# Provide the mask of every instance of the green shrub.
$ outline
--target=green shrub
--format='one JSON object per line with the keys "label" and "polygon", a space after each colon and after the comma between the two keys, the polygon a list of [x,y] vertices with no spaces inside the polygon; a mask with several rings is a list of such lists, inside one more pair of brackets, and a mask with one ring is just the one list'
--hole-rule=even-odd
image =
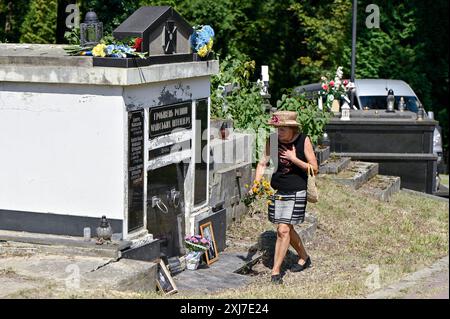
{"label": "green shrub", "polygon": [[320,110],[317,105],[317,98],[309,99],[303,94],[296,96],[285,94],[283,94],[281,100],[277,101],[277,110],[295,111],[298,115],[297,120],[300,124],[300,128],[302,132],[309,136],[313,144],[316,145],[319,143],[319,138],[323,135],[324,129],[331,117],[331,113],[325,109]]}
{"label": "green shrub", "polygon": [[56,42],[57,7],[57,0],[32,0],[30,3],[30,8],[25,18],[21,28],[21,33],[20,42],[27,43],[48,43],[52,44]]}

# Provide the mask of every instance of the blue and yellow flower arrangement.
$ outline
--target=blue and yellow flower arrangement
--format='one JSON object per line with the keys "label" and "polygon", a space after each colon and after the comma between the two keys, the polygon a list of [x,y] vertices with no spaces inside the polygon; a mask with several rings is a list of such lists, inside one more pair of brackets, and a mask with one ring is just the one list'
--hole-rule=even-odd
{"label": "blue and yellow flower arrangement", "polygon": [[215,33],[211,26],[207,25],[194,26],[194,31],[190,38],[190,43],[192,48],[199,56],[203,58],[207,56],[212,50]]}
{"label": "blue and yellow flower arrangement", "polygon": [[144,58],[147,56],[147,52],[142,52],[142,38],[134,38],[130,43],[115,41],[109,41],[102,39],[101,43],[98,44],[92,47],[82,47],[79,45],[74,45],[68,46],[64,48],[69,55],[93,56],[96,57],[107,57],[120,58],[135,57]]}

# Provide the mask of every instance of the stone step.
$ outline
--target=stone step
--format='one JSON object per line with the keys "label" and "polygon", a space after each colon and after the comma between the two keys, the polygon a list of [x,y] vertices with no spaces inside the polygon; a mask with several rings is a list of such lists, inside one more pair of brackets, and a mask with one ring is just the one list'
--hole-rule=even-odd
{"label": "stone step", "polygon": [[346,170],[342,171],[335,175],[330,175],[332,180],[338,183],[349,186],[356,190],[358,189],[371,178],[378,174],[379,167],[378,163],[363,162],[357,161],[352,161],[349,166]]}
{"label": "stone step", "polygon": [[350,157],[331,156],[327,161],[320,165],[319,169],[319,173],[322,174],[337,174],[342,171],[348,167],[351,161]]}
{"label": "stone step", "polygon": [[396,176],[377,175],[371,179],[363,185],[358,191],[365,195],[371,196],[376,198],[382,201],[389,201],[392,195],[400,190],[401,181],[400,177]]}
{"label": "stone step", "polygon": [[16,231],[0,230],[0,241],[29,244],[29,246],[33,245],[33,250],[37,252],[60,255],[73,255],[97,257],[105,257],[113,259],[118,259],[120,256],[120,250],[121,246],[124,241],[115,241],[107,242],[101,245],[97,245],[95,238],[85,241],[83,237],[68,236],[47,234],[33,233]]}

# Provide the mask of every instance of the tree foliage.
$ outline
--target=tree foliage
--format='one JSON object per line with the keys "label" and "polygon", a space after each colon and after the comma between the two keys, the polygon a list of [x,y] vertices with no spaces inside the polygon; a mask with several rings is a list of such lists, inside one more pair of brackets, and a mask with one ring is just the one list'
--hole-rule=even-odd
{"label": "tree foliage", "polygon": [[55,43],[56,39],[57,4],[57,0],[31,0],[29,10],[25,17],[24,21],[21,28],[21,34],[20,41],[28,43]]}
{"label": "tree foliage", "polygon": [[[345,0],[311,1],[289,0],[137,0],[80,0],[82,17],[90,7],[94,10],[104,24],[105,33],[109,33],[142,5],[171,5],[192,25],[210,24],[216,32],[214,48],[221,58],[231,55],[245,62],[247,57],[255,61],[256,68],[252,80],[259,76],[260,65],[269,65],[272,105],[290,88],[298,85],[320,81],[320,75],[329,75],[341,64],[344,68],[346,77],[350,77],[352,1]],[[427,110],[433,110],[444,129],[444,140],[447,141],[448,119],[448,0],[427,1],[419,0],[404,1],[396,0],[380,0],[375,3],[380,8],[380,28],[368,28],[365,22],[370,13],[366,12],[367,5],[373,4],[373,0],[358,0],[358,7],[356,73],[356,78],[382,78],[401,79],[410,84]],[[0,41],[13,41],[50,43],[54,40],[53,25],[56,0],[0,0]],[[12,30],[6,33],[4,29],[9,2],[13,2]]]}

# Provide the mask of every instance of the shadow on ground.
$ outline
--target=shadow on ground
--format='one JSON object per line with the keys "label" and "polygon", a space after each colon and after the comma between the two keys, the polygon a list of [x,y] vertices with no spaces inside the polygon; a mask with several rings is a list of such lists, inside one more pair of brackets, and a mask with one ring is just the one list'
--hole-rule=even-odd
{"label": "shadow on ground", "polygon": [[[249,264],[244,268],[239,270],[238,273],[248,275],[257,275],[261,273],[269,271],[273,268],[275,249],[277,235],[275,231],[265,231],[259,235],[257,243],[249,248],[246,256],[240,256],[241,259],[247,262],[255,261]],[[292,265],[298,262],[299,256],[290,250],[288,250],[285,258],[282,264],[281,271],[283,276],[289,268],[290,269]],[[261,252],[261,256],[255,259],[253,257]]]}

